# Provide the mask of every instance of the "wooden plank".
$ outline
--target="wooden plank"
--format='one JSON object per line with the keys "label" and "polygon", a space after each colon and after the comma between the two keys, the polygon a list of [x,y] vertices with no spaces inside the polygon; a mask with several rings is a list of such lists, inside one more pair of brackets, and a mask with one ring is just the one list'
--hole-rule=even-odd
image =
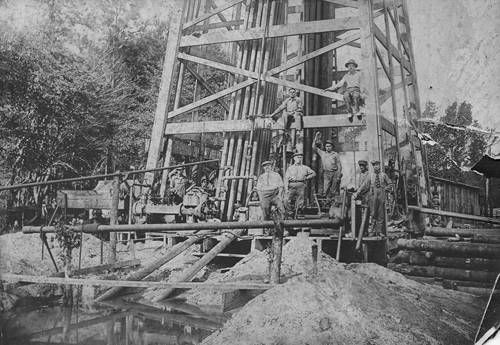
{"label": "wooden plank", "polygon": [[[391,89],[389,86],[388,88],[382,89],[379,90],[379,100],[380,104],[382,104],[391,98]],[[396,90],[402,87],[403,86],[403,82],[401,82],[394,85],[394,90]],[[412,78],[410,77],[406,77],[407,86],[412,84]]]}
{"label": "wooden plank", "polygon": [[391,75],[387,66],[379,49],[376,46],[376,54],[379,61],[386,76],[390,81],[391,79]]}
{"label": "wooden plank", "polygon": [[194,26],[185,31],[187,32],[186,33],[192,34],[193,32],[210,30],[214,29],[225,28],[230,28],[233,26],[238,26],[243,24],[244,20],[240,19],[240,20],[225,21]]}
{"label": "wooden plank", "polygon": [[432,214],[463,219],[474,220],[487,223],[494,224],[500,224],[500,219],[474,215],[460,213],[448,211],[438,210],[428,208],[413,206],[408,206],[408,210],[409,209],[417,211],[428,214]]}
{"label": "wooden plank", "polygon": [[359,5],[357,1],[349,0],[322,0],[333,4],[343,7],[359,8]]}
{"label": "wooden plank", "polygon": [[352,123],[348,120],[349,114],[336,114],[334,115],[321,115],[303,116],[304,128],[319,128],[342,127],[351,127],[366,126],[367,121],[365,116],[363,116],[362,120],[357,119],[355,116]]}
{"label": "wooden plank", "polygon": [[211,32],[198,37],[192,36],[185,36],[181,38],[180,46],[183,47],[240,41],[260,39],[265,35],[266,38],[270,38],[288,36],[308,34],[355,29],[359,28],[359,19],[356,17],[348,17],[344,18],[332,19],[276,25],[270,26],[266,34],[266,29],[260,27],[247,29],[233,30],[229,32]]}
{"label": "wooden plank", "polygon": [[194,25],[204,21],[209,18],[231,7],[244,1],[245,0],[232,0],[216,8],[211,11],[200,16],[184,24],[183,29],[184,30]]}
{"label": "wooden plank", "polygon": [[277,285],[272,284],[258,283],[238,283],[234,282],[214,283],[174,282],[176,283],[162,282],[140,281],[108,280],[92,279],[65,278],[42,276],[34,276],[18,274],[2,273],[0,276],[0,280],[8,282],[27,282],[43,284],[99,286],[118,287],[153,288],[171,288],[190,289],[194,288],[209,289],[232,290],[266,290],[272,288]]}
{"label": "wooden plank", "polygon": [[[197,72],[193,68],[186,64],[185,67],[189,72],[191,74],[195,77],[198,81],[210,94],[214,94],[215,92],[213,89],[203,77]],[[229,107],[225,101],[220,98],[216,100],[226,111],[227,112],[229,112]]]}
{"label": "wooden plank", "polygon": [[[247,119],[233,120],[216,121],[169,123],[165,131],[165,135],[175,135],[201,133],[238,132],[244,132],[252,130],[252,121]],[[321,128],[344,127],[366,126],[366,119],[358,120],[356,116],[352,123],[348,120],[349,114],[336,114],[334,115],[311,115],[303,117],[304,124],[304,128]],[[280,121],[274,122],[270,119],[257,118],[255,121],[255,129],[260,129],[283,130],[283,126]]]}
{"label": "wooden plank", "polygon": [[181,114],[188,112],[208,103],[215,101],[219,98],[223,97],[255,83],[257,80],[247,80],[237,84],[227,89],[223,90],[199,100],[187,105],[180,108],[174,110],[168,113],[168,117],[169,119]]}
{"label": "wooden plank", "polygon": [[472,189],[478,192],[482,189],[479,187],[468,184],[463,183],[461,182],[453,181],[435,176],[430,175],[429,178],[430,180],[435,181],[441,182],[446,184],[455,185],[463,187],[470,189]]}
{"label": "wooden plank", "polygon": [[344,99],[343,95],[338,93],[321,89],[311,86],[300,83],[274,77],[268,76],[262,76],[261,80],[290,88],[294,88],[294,89],[309,93],[318,95],[327,98],[343,101]]}
{"label": "wooden plank", "polygon": [[412,68],[409,61],[400,54],[398,50],[393,44],[387,45],[386,41],[386,37],[382,31],[376,26],[378,25],[374,25],[374,34],[377,39],[386,49],[390,50],[390,51],[393,56],[398,62],[403,64],[404,68],[409,72],[412,73]]}
{"label": "wooden plank", "polygon": [[[170,103],[170,90],[173,83],[174,70],[179,43],[180,35],[180,31],[182,24],[182,15],[185,2],[181,0],[175,0],[172,4],[177,11],[171,15],[172,20],[169,26],[166,49],[159,94],[154,119],[146,166],[147,169],[156,168],[162,151],[163,135],[167,121],[167,117],[168,107]],[[152,186],[154,178],[155,173],[151,172],[144,175],[145,183]]]}

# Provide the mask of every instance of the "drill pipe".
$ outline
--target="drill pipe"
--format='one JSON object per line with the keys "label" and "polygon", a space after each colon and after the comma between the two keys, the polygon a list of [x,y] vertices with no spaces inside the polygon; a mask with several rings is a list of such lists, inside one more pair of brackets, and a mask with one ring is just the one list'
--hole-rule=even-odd
{"label": "drill pipe", "polygon": [[[120,232],[134,231],[139,232],[178,231],[209,230],[230,230],[239,229],[262,228],[274,228],[274,221],[247,221],[245,222],[227,222],[193,223],[159,224],[103,225],[89,224],[87,225],[69,226],[70,230],[87,233]],[[314,220],[287,220],[283,221],[283,226],[288,228],[293,227],[306,227],[315,228],[328,226],[333,227],[337,225],[334,220],[326,219],[316,219]],[[41,233],[50,233],[55,232],[55,226],[23,226],[22,231],[26,234]]]}

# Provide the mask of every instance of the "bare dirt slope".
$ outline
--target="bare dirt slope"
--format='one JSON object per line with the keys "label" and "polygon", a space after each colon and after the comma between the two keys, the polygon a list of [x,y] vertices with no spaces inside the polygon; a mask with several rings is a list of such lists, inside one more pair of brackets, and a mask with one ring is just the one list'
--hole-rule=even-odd
{"label": "bare dirt slope", "polygon": [[[229,320],[222,330],[213,334],[204,341],[204,345],[243,344],[343,344],[385,344],[470,344],[476,327],[479,323],[484,301],[470,295],[422,284],[406,278],[400,274],[374,264],[358,264],[344,265],[325,255],[321,255],[318,275],[313,277],[311,270],[310,252],[304,249],[311,244],[309,239],[303,237],[300,242],[290,243],[284,249],[285,273],[287,258],[292,253],[295,261],[301,263],[305,269],[303,274],[278,287],[269,290],[251,301]],[[257,254],[255,266],[250,259],[240,265],[237,272],[228,273],[223,279],[230,279],[243,273],[261,271],[263,266]],[[196,299],[202,299],[200,293],[195,293]]]}

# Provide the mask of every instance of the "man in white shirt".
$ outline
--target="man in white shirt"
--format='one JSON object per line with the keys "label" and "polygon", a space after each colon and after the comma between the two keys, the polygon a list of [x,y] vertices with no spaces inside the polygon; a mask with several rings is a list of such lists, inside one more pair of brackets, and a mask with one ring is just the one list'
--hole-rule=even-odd
{"label": "man in white shirt", "polygon": [[342,176],[342,165],[338,153],[333,150],[333,142],[329,140],[325,140],[325,150],[320,149],[318,146],[320,132],[317,132],[313,141],[312,146],[313,150],[320,156],[323,172],[323,192],[326,197],[327,198],[331,199],[337,195],[339,195],[340,189],[340,184]]}
{"label": "man in white shirt", "polygon": [[304,202],[306,181],[315,177],[316,173],[309,167],[302,164],[303,153],[295,153],[293,156],[294,164],[290,165],[286,171],[285,176],[285,182],[288,188],[287,198],[285,207],[286,209],[288,218],[294,218],[295,212],[300,213],[302,210]]}
{"label": "man in white shirt", "polygon": [[260,201],[260,207],[261,207],[264,220],[271,220],[271,208],[273,204],[284,217],[285,211],[282,198],[283,196],[284,186],[283,181],[280,175],[273,170],[272,163],[271,161],[266,161],[261,164],[265,172],[259,176],[256,186]]}
{"label": "man in white shirt", "polygon": [[361,103],[360,84],[361,74],[356,69],[358,65],[355,60],[351,59],[344,65],[348,68],[348,73],[337,83],[333,82],[331,87],[325,89],[333,91],[340,87],[345,86],[345,90],[343,94],[347,109],[350,114],[349,119],[351,121],[354,114],[358,115],[358,117],[361,115],[359,105]]}

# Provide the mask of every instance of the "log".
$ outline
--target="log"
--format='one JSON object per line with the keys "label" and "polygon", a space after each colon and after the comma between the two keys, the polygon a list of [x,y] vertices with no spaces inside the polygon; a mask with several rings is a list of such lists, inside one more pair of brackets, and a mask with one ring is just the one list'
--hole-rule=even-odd
{"label": "log", "polygon": [[[224,238],[204,256],[184,272],[177,280],[179,282],[185,282],[189,281],[204,267],[210,262],[235,239],[243,234],[244,230],[236,230],[232,233],[226,233]],[[176,288],[168,288],[153,298],[153,301],[156,302],[160,301],[168,297]]]}
{"label": "log", "polygon": [[500,225],[500,219],[474,215],[460,213],[448,211],[439,210],[427,208],[414,206],[408,206],[408,210],[413,210],[428,214],[432,214],[437,215],[457,218],[464,219],[473,220],[487,223],[496,224]]}
{"label": "log", "polygon": [[[113,264],[106,264],[94,266],[76,270],[70,272],[70,276],[87,275],[85,274],[99,273],[106,270],[121,268],[129,266],[139,266],[141,262],[138,258],[133,260],[129,260],[117,262]],[[58,272],[50,276],[52,277],[64,277],[64,272]]]}
{"label": "log", "polygon": [[[202,231],[197,234],[199,236],[193,236],[182,242],[175,245],[163,256],[159,258],[149,265],[132,274],[125,279],[128,281],[141,280],[145,278],[153,272],[158,269],[165,264],[176,257],[195,243],[203,237],[208,235],[213,231],[205,230],[207,231]],[[97,298],[96,301],[101,301],[112,297],[116,295],[123,290],[123,287],[114,287],[106,292],[102,295]]]}
{"label": "log", "polygon": [[432,227],[424,232],[426,235],[440,237],[451,237],[457,235],[462,237],[483,236],[500,236],[500,229],[486,228],[480,229],[482,228],[468,229],[457,229],[459,228],[452,229],[436,227]]}
{"label": "log", "polygon": [[408,263],[412,265],[425,266],[431,266],[455,268],[474,270],[481,270],[493,272],[500,272],[500,260],[481,258],[466,258],[452,257],[436,256],[431,252],[400,251],[395,259],[399,263]]}
{"label": "log", "polygon": [[388,268],[400,273],[413,276],[428,277],[439,277],[447,279],[480,282],[494,282],[496,278],[497,274],[493,272],[481,271],[474,271],[451,268],[447,268],[432,266],[417,266],[405,264],[389,264]]}
{"label": "log", "polygon": [[397,244],[400,249],[404,249],[420,251],[430,251],[442,254],[446,254],[447,256],[468,257],[478,257],[485,258],[500,259],[500,245],[494,244],[470,243],[451,242],[423,240],[414,240],[398,239]]}

